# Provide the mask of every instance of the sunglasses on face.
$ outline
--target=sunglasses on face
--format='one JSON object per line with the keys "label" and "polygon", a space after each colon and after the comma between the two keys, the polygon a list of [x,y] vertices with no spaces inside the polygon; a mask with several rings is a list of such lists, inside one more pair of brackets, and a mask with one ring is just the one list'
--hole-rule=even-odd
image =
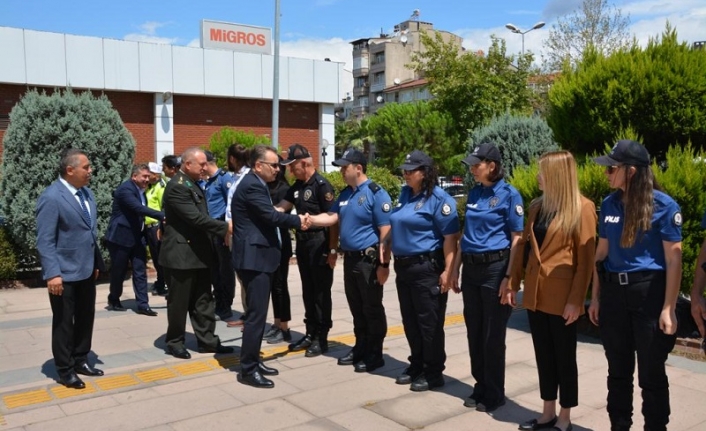
{"label": "sunglasses on face", "polygon": [[621,166],[607,166],[605,170],[607,174],[612,174],[618,170],[619,170]]}
{"label": "sunglasses on face", "polygon": [[267,165],[276,170],[279,170],[280,168],[280,164],[277,162],[272,162],[260,161],[260,163]]}

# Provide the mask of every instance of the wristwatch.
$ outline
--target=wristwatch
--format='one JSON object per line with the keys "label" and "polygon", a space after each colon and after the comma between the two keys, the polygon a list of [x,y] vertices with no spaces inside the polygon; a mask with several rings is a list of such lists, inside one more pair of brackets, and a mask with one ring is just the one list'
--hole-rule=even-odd
{"label": "wristwatch", "polygon": [[330,254],[337,254],[337,249],[333,248],[330,249]]}

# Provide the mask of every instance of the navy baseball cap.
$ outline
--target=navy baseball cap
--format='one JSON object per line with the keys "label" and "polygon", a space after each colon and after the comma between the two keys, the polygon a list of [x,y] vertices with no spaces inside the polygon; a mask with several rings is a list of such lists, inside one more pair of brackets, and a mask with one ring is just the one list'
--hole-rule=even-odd
{"label": "navy baseball cap", "polygon": [[649,166],[651,163],[649,154],[646,148],[638,142],[630,140],[620,140],[615,145],[609,154],[597,157],[593,159],[597,164],[604,166],[614,166],[624,164],[634,166]]}
{"label": "navy baseball cap", "polygon": [[303,145],[299,144],[295,144],[289,147],[287,159],[281,161],[280,164],[286,166],[296,161],[302,159],[310,158],[311,156],[309,152]]}
{"label": "navy baseball cap", "polygon": [[420,167],[425,166],[432,167],[434,164],[433,160],[425,153],[419,150],[415,150],[410,153],[406,155],[404,163],[399,167],[399,169],[408,171],[417,169]]}
{"label": "navy baseball cap", "polygon": [[502,158],[500,152],[496,146],[492,143],[483,143],[476,147],[471,154],[461,161],[468,166],[472,166],[478,164],[484,160],[487,160],[497,162],[501,162]]}
{"label": "navy baseball cap", "polygon": [[332,165],[337,167],[346,166],[352,164],[367,165],[367,159],[364,154],[360,151],[354,148],[348,148],[343,154],[340,158],[332,162]]}

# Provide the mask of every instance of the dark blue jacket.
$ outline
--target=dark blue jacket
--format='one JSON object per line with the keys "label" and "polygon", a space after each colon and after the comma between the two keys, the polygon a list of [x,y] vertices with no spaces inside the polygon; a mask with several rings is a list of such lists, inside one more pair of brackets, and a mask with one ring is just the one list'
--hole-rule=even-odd
{"label": "dark blue jacket", "polygon": [[113,198],[112,211],[106,236],[106,240],[118,245],[126,247],[132,247],[136,245],[145,243],[143,233],[144,221],[144,217],[148,216],[161,221],[165,218],[163,213],[152,209],[142,204],[142,200],[140,194],[144,195],[144,191],[140,191],[135,183],[131,180],[127,180],[120,185],[113,193]]}

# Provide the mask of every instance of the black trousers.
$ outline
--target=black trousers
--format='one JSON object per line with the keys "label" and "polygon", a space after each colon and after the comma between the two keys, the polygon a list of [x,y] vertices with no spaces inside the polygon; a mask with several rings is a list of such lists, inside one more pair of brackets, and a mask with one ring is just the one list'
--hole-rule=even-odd
{"label": "black trousers", "polygon": [[248,306],[248,311],[244,323],[240,357],[241,371],[243,375],[251,374],[257,370],[258,363],[260,362],[260,349],[265,329],[268,310],[270,290],[272,281],[272,273],[244,270],[240,270],[238,274],[246,291],[246,295]]}
{"label": "black trousers", "polygon": [[284,254],[283,253],[280,265],[273,275],[272,282],[272,297],[273,313],[274,317],[282,322],[289,322],[291,319],[291,301],[288,286],[289,262],[291,256]]}
{"label": "black trousers", "polygon": [[138,309],[144,309],[149,308],[147,279],[146,270],[146,262],[147,258],[145,244],[139,243],[131,247],[126,247],[107,241],[106,244],[111,258],[110,281],[110,285],[108,299],[108,303],[115,303],[119,301],[123,291],[123,284],[125,275],[127,271],[128,263],[132,265],[132,278],[133,288]]}
{"label": "black trousers", "polygon": [[642,411],[645,421],[645,429],[654,430],[665,430],[670,416],[669,386],[665,365],[669,353],[675,345],[676,335],[666,335],[659,329],[659,318],[665,298],[666,278],[664,273],[656,273],[655,277],[649,280],[627,285],[621,285],[604,280],[601,287],[599,312],[600,332],[608,364],[608,386],[607,409],[613,428],[628,427],[632,424],[633,402],[633,377],[635,366],[635,353],[637,358],[639,386],[642,390]]}
{"label": "black trousers", "polygon": [[232,254],[230,248],[225,245],[223,238],[213,238],[213,247],[216,252],[216,256],[215,265],[211,268],[212,274],[213,292],[215,299],[215,307],[218,312],[223,312],[231,310],[235,293],[235,273],[232,264]]}
{"label": "black trousers", "polygon": [[425,261],[402,267],[399,263],[395,262],[396,285],[405,334],[410,346],[410,375],[422,372],[429,378],[435,378],[441,375],[445,367],[446,354],[444,324],[448,293],[441,294],[439,288],[439,278],[440,272],[431,261]]}
{"label": "black trousers", "polygon": [[159,255],[161,242],[157,237],[157,233],[159,230],[159,225],[158,223],[145,228],[146,232],[147,241],[152,261],[157,274],[157,278],[154,284],[155,289],[160,290],[166,287],[163,269],[159,263]]}
{"label": "black trousers", "polygon": [[577,322],[567,325],[563,317],[542,312],[527,310],[538,372],[541,398],[546,401],[555,401],[560,388],[560,396],[559,403],[562,408],[571,408],[578,406],[578,372],[576,360],[577,338]]}
{"label": "black trousers", "polygon": [[164,267],[169,291],[167,298],[167,307],[168,327],[165,340],[168,346],[175,348],[183,348],[185,339],[186,319],[188,313],[199,346],[215,348],[220,342],[219,338],[215,334],[215,305],[211,290],[210,270],[206,268],[198,269],[177,269]]}
{"label": "black trousers", "polygon": [[383,287],[377,281],[376,269],[377,265],[372,262],[368,258],[359,256],[344,256],[344,288],[348,304],[353,318],[354,332],[356,340],[354,348],[355,354],[365,358],[369,356],[381,356],[383,343],[387,330],[386,314],[383,304]]}
{"label": "black trousers", "polygon": [[506,330],[512,307],[500,304],[499,287],[509,262],[505,259],[494,263],[472,265],[464,263],[462,274],[462,293],[464,305],[464,313],[471,363],[471,372],[476,382],[472,396],[487,406],[495,406],[505,398],[505,386]]}
{"label": "black trousers", "polygon": [[333,270],[328,264],[326,260],[327,249],[328,245],[326,235],[322,232],[320,236],[308,239],[297,240],[296,251],[298,267],[302,283],[302,293],[305,311],[305,317],[304,321],[307,334],[317,335],[322,332],[327,334],[332,325],[332,308],[331,291],[333,280]]}
{"label": "black trousers", "polygon": [[61,376],[67,375],[75,366],[86,362],[87,356],[91,349],[95,312],[96,290],[94,279],[92,275],[88,279],[76,282],[63,282],[63,292],[62,296],[49,295],[52,312],[52,351],[57,372]]}

